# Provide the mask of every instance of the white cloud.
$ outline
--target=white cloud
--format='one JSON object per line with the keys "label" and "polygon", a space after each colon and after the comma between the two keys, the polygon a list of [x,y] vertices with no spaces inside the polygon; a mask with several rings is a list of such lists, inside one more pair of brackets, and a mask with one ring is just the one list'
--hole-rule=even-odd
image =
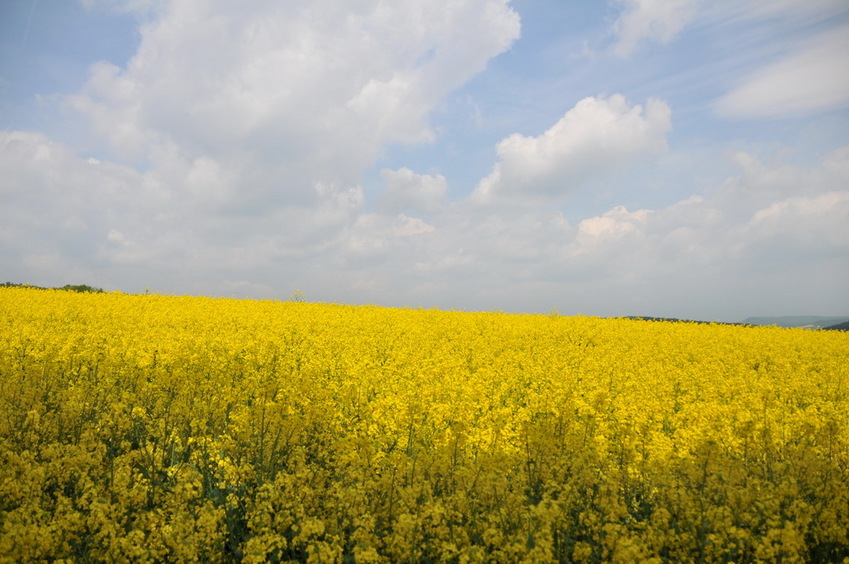
{"label": "white cloud", "polygon": [[130,167],[78,158],[69,147],[52,141],[37,133],[0,130],[0,174],[4,179],[0,188],[4,205],[0,207],[0,222],[4,227],[0,234],[1,262],[14,272],[22,265],[24,280],[39,280],[47,277],[58,282],[71,276],[82,277],[92,272],[101,244],[117,244],[116,233],[137,224],[152,204],[161,203],[156,194],[143,188],[141,175]]}
{"label": "white cloud", "polygon": [[[97,157],[80,156],[71,148],[36,134],[4,131],[1,160],[10,204],[3,211],[4,264],[20,264],[19,278],[40,281],[49,271],[36,269],[63,255],[93,273],[89,280],[128,287],[132,269],[145,269],[146,277],[184,281],[198,287],[232,267],[226,277],[242,288],[246,270],[302,272],[304,260],[334,262],[326,254],[348,248],[346,238],[364,235],[364,225],[354,228],[363,210],[362,175],[391,143],[417,143],[433,138],[427,114],[448,94],[484,68],[490,59],[507,49],[519,34],[519,17],[504,0],[421,1],[400,3],[365,0],[353,4],[324,0],[296,4],[271,1],[240,3],[188,0],[176,2],[130,0],[114,6],[142,14],[140,47],[124,68],[103,62],[92,65],[84,89],[65,100],[83,118],[93,138],[88,147]],[[434,212],[443,202],[446,179],[410,173],[404,190],[404,171],[388,172],[387,206]],[[401,237],[425,228],[410,217],[389,229],[390,237]]]}
{"label": "white cloud", "polygon": [[849,264],[849,190],[829,192],[812,197],[796,197],[776,202],[756,212],[746,226],[756,242],[769,241],[771,246],[778,248],[784,253],[793,250],[811,253],[833,253],[838,250],[844,254]]}
{"label": "white cloud", "polygon": [[849,25],[844,25],[795,46],[790,54],[762,68],[746,79],[732,91],[717,102],[717,109],[720,114],[733,117],[751,118],[792,116],[849,106],[849,74],[846,70],[849,47]]}
{"label": "white cloud", "polygon": [[[565,313],[670,315],[737,320],[734,312],[792,313],[790,303],[806,311],[836,313],[835,304],[846,303],[849,291],[817,282],[824,277],[833,280],[849,275],[849,192],[842,188],[849,185],[849,147],[831,152],[814,168],[767,165],[747,153],[735,156],[740,172],[708,193],[653,210],[630,211],[619,205],[570,225],[560,212],[525,208],[480,208],[459,203],[443,205],[427,221],[404,213],[362,213],[362,190],[315,185],[317,206],[284,208],[264,217],[192,216],[191,200],[172,199],[165,206],[153,172],[140,174],[128,167],[105,163],[94,166],[65,147],[35,134],[4,132],[0,144],[0,174],[13,181],[0,185],[7,206],[0,208],[0,254],[3,264],[14,264],[20,280],[60,284],[73,280],[132,291],[149,286],[191,292],[285,297],[299,287],[312,299],[483,309],[502,308],[545,311],[556,305]],[[162,213],[169,205],[175,207],[173,215]],[[412,181],[428,176],[408,173]]]}
{"label": "white cloud", "polygon": [[564,311],[612,315],[641,314],[684,316],[734,321],[755,313],[790,314],[809,311],[838,314],[849,300],[849,287],[828,282],[849,277],[849,192],[839,187],[849,186],[849,147],[826,154],[819,165],[811,168],[764,164],[749,154],[736,154],[738,173],[701,195],[695,195],[661,208],[631,211],[619,205],[570,226],[560,215],[520,208],[464,212],[462,221],[450,213],[433,219],[439,238],[427,258],[418,257],[417,271],[434,283],[433,293],[444,287],[445,299],[450,299],[447,279],[468,304],[488,304],[504,300],[517,309],[546,310],[555,305]]}
{"label": "white cloud", "polygon": [[[619,95],[584,98],[539,136],[514,134],[497,143],[495,162],[480,163],[480,154],[453,153],[455,160],[469,157],[474,192],[467,200],[451,201],[449,190],[469,180],[410,170],[429,170],[424,158],[455,152],[461,138],[415,152],[385,150],[393,144],[442,141],[428,115],[518,36],[518,16],[501,0],[337,3],[329,0],[297,3],[256,2],[128,0],[121,5],[144,13],[139,53],[123,68],[101,63],[92,66],[85,89],[67,100],[85,119],[96,139],[85,151],[35,133],[0,131],[0,262],[8,279],[43,284],[88,283],[122,290],[286,297],[299,288],[311,299],[480,309],[547,310],[556,305],[565,313],[667,315],[735,319],[739,313],[845,313],[834,308],[849,302],[849,290],[833,281],[848,278],[849,147],[834,151],[814,165],[789,165],[786,151],[770,158],[751,150],[733,155],[734,172],[723,183],[697,171],[729,169],[714,157],[726,148],[691,144],[693,169],[672,163],[681,155],[653,158],[666,151],[672,110],[658,98],[637,106]],[[629,2],[619,24],[618,50],[629,54],[645,42],[670,42],[688,22],[693,4]],[[480,141],[507,121],[488,99],[474,96],[487,123],[462,140]],[[802,2],[781,1],[781,7],[743,16],[747,21],[805,13]],[[379,162],[384,190],[372,200],[371,169]],[[829,42],[825,35],[783,60]],[[417,164],[399,162],[398,155],[411,155]],[[602,184],[605,189],[588,195],[586,187]]]}
{"label": "white cloud", "polygon": [[615,242],[620,241],[630,235],[638,232],[641,224],[645,223],[651,212],[650,210],[639,210],[631,213],[623,206],[617,206],[602,215],[586,219],[579,223],[576,243],[578,244],[577,253],[586,253],[600,243]]}
{"label": "white cloud", "polygon": [[148,13],[149,21],[141,27],[141,44],[124,69],[104,62],[93,65],[84,89],[66,100],[86,121],[99,144],[98,152],[148,172],[150,180],[190,208],[220,215],[272,216],[279,209],[320,205],[314,185],[346,193],[391,143],[420,143],[434,139],[427,114],[448,94],[484,68],[490,59],[508,48],[519,35],[519,16],[502,0],[424,1],[393,3],[365,0],[354,4],[323,0],[296,5],[271,1],[240,3],[182,0],[178,2],[129,3],[124,7]]}
{"label": "white cloud", "polygon": [[505,198],[527,203],[562,199],[588,179],[626,165],[638,156],[659,154],[666,149],[666,135],[671,128],[671,112],[666,102],[650,98],[644,107],[640,105],[629,105],[622,95],[606,97],[589,97],[580,101],[553,126],[538,137],[529,137],[517,133],[501,141],[497,147],[498,161],[490,174],[479,183],[472,197],[474,201],[486,203]]}
{"label": "white cloud", "polygon": [[[345,188],[315,184],[312,205],[279,207],[262,214],[235,214],[216,209],[216,163],[202,159],[185,168],[165,164],[141,174],[132,167],[105,162],[91,163],[89,159],[77,156],[69,147],[35,133],[2,131],[0,135],[0,174],[7,180],[2,184],[4,205],[0,209],[2,260],[24,280],[62,279],[74,271],[86,279],[129,289],[147,286],[133,269],[142,269],[146,278],[169,279],[179,272],[193,272],[201,279],[216,271],[231,268],[237,271],[271,267],[281,260],[298,260],[319,254],[337,242],[362,208],[363,194],[358,186]],[[47,268],[61,257],[74,268]],[[187,186],[182,192],[167,189],[171,185]]]}
{"label": "white cloud", "polygon": [[[84,91],[70,99],[71,105],[88,117],[93,128],[120,158],[146,158],[152,146],[172,141],[191,159],[206,155],[217,159],[232,153],[234,145],[258,159],[286,164],[279,172],[290,179],[290,185],[310,185],[316,180],[350,183],[390,142],[418,142],[432,138],[426,115],[441,98],[483,69],[490,58],[508,48],[519,32],[518,16],[501,0],[468,0],[460,2],[407,2],[400,4],[366,1],[354,5],[326,0],[297,6],[275,2],[232,3],[183,0],[158,9],[158,18],[143,27],[140,48],[124,70],[103,62],[94,66]],[[304,178],[322,168],[335,178]]]}
{"label": "white cloud", "polygon": [[612,26],[612,30],[617,39],[612,48],[613,53],[622,57],[627,57],[633,54],[642,43],[649,42],[657,42],[665,45],[675,39],[683,28],[695,18],[699,4],[699,0],[623,0],[624,9]]}
{"label": "white cloud", "polygon": [[447,183],[444,176],[438,175],[417,174],[407,168],[396,170],[385,169],[381,171],[381,176],[388,188],[380,195],[379,208],[383,211],[391,213],[414,210],[424,213],[432,213],[438,210],[443,204],[446,198],[447,190]]}
{"label": "white cloud", "polygon": [[[393,216],[388,216],[380,214],[362,214],[358,218],[345,238],[346,251],[357,259],[350,264],[358,269],[368,264],[373,265],[375,259],[384,260],[389,257],[396,258],[395,252],[399,246],[404,246],[405,250],[409,250],[406,244],[407,240],[412,237],[433,232],[435,228],[421,219],[400,214]],[[371,259],[368,263],[362,261],[363,257]]]}

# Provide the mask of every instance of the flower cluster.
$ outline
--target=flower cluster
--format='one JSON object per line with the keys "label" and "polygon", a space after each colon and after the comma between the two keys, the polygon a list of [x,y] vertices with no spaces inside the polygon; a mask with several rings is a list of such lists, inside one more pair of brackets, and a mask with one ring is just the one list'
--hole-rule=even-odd
{"label": "flower cluster", "polygon": [[648,562],[849,561],[849,333],[580,317],[453,312],[323,304],[0,288],[0,562],[43,561],[194,562]]}

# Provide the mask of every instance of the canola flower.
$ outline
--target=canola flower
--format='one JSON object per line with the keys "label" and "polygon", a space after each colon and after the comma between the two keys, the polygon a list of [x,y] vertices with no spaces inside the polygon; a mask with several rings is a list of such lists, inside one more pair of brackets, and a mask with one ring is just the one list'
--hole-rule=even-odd
{"label": "canola flower", "polygon": [[133,562],[849,562],[849,337],[847,333],[578,317],[453,312],[305,303],[0,288],[0,561]]}

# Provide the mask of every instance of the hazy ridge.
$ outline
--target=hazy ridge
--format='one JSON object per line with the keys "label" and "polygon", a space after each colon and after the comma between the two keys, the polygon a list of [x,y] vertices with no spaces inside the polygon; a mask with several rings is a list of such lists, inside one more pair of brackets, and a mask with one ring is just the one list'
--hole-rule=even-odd
{"label": "hazy ridge", "polygon": [[849,322],[849,316],[766,316],[764,317],[750,317],[745,319],[742,323],[754,325],[772,325],[781,327],[794,328],[800,327],[818,329],[831,327]]}

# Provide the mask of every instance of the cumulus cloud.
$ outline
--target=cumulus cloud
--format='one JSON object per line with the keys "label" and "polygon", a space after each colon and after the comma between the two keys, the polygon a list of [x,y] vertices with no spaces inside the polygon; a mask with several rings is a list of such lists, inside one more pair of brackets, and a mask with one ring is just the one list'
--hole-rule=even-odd
{"label": "cumulus cloud", "polygon": [[[376,194],[367,174],[390,144],[428,142],[438,137],[427,117],[446,95],[473,76],[518,36],[518,16],[501,0],[336,3],[329,0],[302,3],[129,0],[121,5],[144,12],[139,51],[124,68],[101,62],[91,67],[86,87],[66,100],[90,126],[93,137],[87,152],[31,132],[0,131],[0,261],[11,280],[45,284],[88,283],[111,288],[284,297],[301,288],[310,299],[482,309],[545,311],[556,305],[565,313],[670,315],[715,318],[745,311],[768,314],[822,312],[849,301],[847,291],[831,281],[848,277],[849,146],[833,152],[814,166],[789,166],[746,151],[733,154],[734,173],[722,182],[693,184],[684,174],[673,192],[651,194],[655,204],[634,204],[633,183],[624,177],[635,162],[655,171],[670,163],[654,157],[666,151],[672,110],[658,98],[637,106],[619,95],[584,98],[538,136],[515,133],[498,142],[489,173],[480,173],[470,198],[451,201],[452,175],[416,172],[396,161],[380,173],[384,190]],[[692,4],[629,2],[620,21],[618,50],[627,55],[645,41],[671,41],[687,22]],[[600,199],[577,193],[595,181],[623,182]],[[803,46],[831,45],[827,36]],[[792,300],[807,311],[786,311]]]}
{"label": "cumulus cloud", "polygon": [[[24,279],[64,285],[69,278],[122,289],[135,278],[140,287],[180,283],[185,292],[284,296],[301,287],[310,298],[401,305],[434,305],[472,309],[510,308],[514,310],[545,311],[557,305],[564,313],[673,315],[736,320],[734,312],[796,313],[785,304],[802,302],[809,311],[836,313],[830,308],[849,299],[840,285],[817,283],[849,276],[849,191],[849,146],[828,154],[816,168],[769,166],[750,154],[735,155],[738,172],[710,191],[652,210],[615,206],[569,224],[561,212],[529,208],[479,208],[457,203],[441,206],[427,221],[402,212],[362,213],[362,190],[315,185],[319,205],[308,208],[284,208],[266,217],[192,218],[189,206],[160,188],[159,172],[140,173],[128,166],[90,161],[35,133],[4,132],[0,146],[0,174],[15,181],[0,185],[5,206],[0,209],[0,250],[4,264],[15,264]],[[425,175],[392,171],[413,181]],[[102,203],[93,212],[91,201]]]}
{"label": "cumulus cloud", "polygon": [[52,141],[37,132],[0,131],[0,174],[4,179],[0,188],[4,205],[0,207],[0,243],[4,265],[14,268],[21,263],[28,280],[90,274],[92,266],[104,245],[126,245],[121,231],[139,222],[150,204],[164,204],[156,190],[143,182],[142,176],[132,168],[91,159],[84,160],[77,157],[69,147]]}
{"label": "cumulus cloud", "polygon": [[142,27],[140,47],[125,69],[103,62],[92,66],[86,87],[67,102],[87,119],[93,131],[115,158],[128,163],[151,163],[160,147],[173,146],[179,157],[191,163],[208,157],[243,183],[229,187],[231,197],[301,201],[314,195],[310,187],[317,181],[344,186],[353,184],[389,142],[414,143],[433,138],[427,119],[429,111],[447,94],[484,68],[489,59],[508,48],[519,35],[519,18],[502,0],[468,0],[460,2],[407,2],[399,4],[365,0],[354,5],[326,0],[294,5],[268,1],[239,4],[188,0],[155,6],[156,17]]}
{"label": "cumulus cloud", "polygon": [[[2,131],[0,135],[0,172],[5,180],[1,187],[4,206],[0,207],[0,257],[23,280],[61,281],[71,277],[129,289],[145,286],[143,280],[170,280],[208,276],[228,270],[248,272],[316,256],[337,242],[362,209],[363,195],[358,185],[344,189],[319,183],[313,185],[314,200],[309,207],[285,205],[260,216],[217,213],[210,191],[215,189],[216,163],[204,159],[184,168],[164,166],[141,172],[132,167],[79,156],[69,147],[37,133]],[[169,188],[176,184],[186,188],[177,192]],[[193,193],[195,189],[205,190],[202,198]]]}
{"label": "cumulus cloud", "polygon": [[617,206],[600,216],[588,218],[580,222],[577,235],[575,252],[581,254],[593,251],[598,245],[606,243],[615,243],[640,231],[640,226],[646,222],[650,214],[650,210],[639,210],[631,213],[623,206]]}
{"label": "cumulus cloud", "polygon": [[439,210],[445,201],[447,193],[447,183],[445,177],[441,175],[416,174],[406,167],[396,170],[385,169],[381,171],[381,176],[387,187],[380,197],[379,207],[382,211],[392,213],[414,210],[423,213],[432,213]]}
{"label": "cumulus cloud", "polygon": [[[380,262],[390,257],[395,258],[393,251],[397,251],[399,246],[405,246],[405,251],[410,239],[416,236],[433,232],[435,228],[421,219],[400,214],[393,216],[388,216],[381,214],[362,214],[357,219],[345,240],[346,252],[351,265],[360,268]],[[364,263],[363,258],[369,259]]]}
{"label": "cumulus cloud", "polygon": [[[430,283],[428,292],[460,307],[486,307],[501,300],[517,309],[545,311],[555,305],[563,311],[610,315],[641,314],[689,316],[706,319],[740,320],[735,312],[799,313],[794,307],[830,314],[838,304],[849,303],[849,290],[824,281],[849,277],[849,191],[838,187],[849,186],[849,147],[828,153],[817,166],[808,168],[765,164],[751,154],[735,154],[736,173],[710,190],[655,209],[629,209],[618,205],[570,224],[561,213],[529,208],[479,208],[473,212],[453,208],[431,220],[436,229],[425,253],[416,256],[414,274]],[[395,266],[413,261],[400,257]],[[452,290],[460,297],[451,302]],[[701,304],[711,302],[710,312]]]}
{"label": "cumulus cloud", "polygon": [[506,50],[519,35],[519,17],[503,0],[422,1],[394,3],[366,0],[352,4],[323,0],[309,3],[130,0],[113,6],[141,13],[140,45],[124,68],[103,61],[92,65],[84,88],[64,100],[78,114],[92,137],[86,147],[96,159],[35,133],[3,131],[2,156],[4,180],[3,264],[14,264],[18,278],[35,281],[66,277],[79,270],[81,279],[129,289],[151,285],[151,277],[193,291],[211,291],[202,279],[225,280],[228,288],[272,287],[273,271],[289,282],[312,266],[345,263],[345,256],[427,228],[423,220],[401,213],[433,213],[443,202],[446,179],[402,170],[385,172],[387,191],[380,211],[395,219],[387,223],[364,214],[363,174],[391,143],[420,143],[433,138],[427,115],[446,95],[483,69],[491,58]]}
{"label": "cumulus cloud", "polygon": [[666,44],[674,40],[685,26],[696,17],[699,0],[624,0],[622,12],[613,24],[612,31],[617,39],[611,51],[618,56],[627,57],[633,54],[642,43],[651,42]]}
{"label": "cumulus cloud", "polygon": [[553,126],[536,138],[516,133],[501,141],[496,148],[499,159],[491,173],[478,184],[472,197],[473,201],[484,203],[506,199],[533,203],[562,200],[589,178],[626,165],[638,156],[656,155],[666,150],[666,135],[671,128],[671,110],[664,101],[649,98],[645,106],[630,105],[622,95],[613,95],[609,97],[589,97],[580,101]]}
{"label": "cumulus cloud", "polygon": [[830,254],[840,252],[849,258],[849,190],[833,191],[811,197],[796,197],[776,202],[756,212],[746,226],[753,236],[755,242],[769,241],[769,244],[785,253],[789,250]]}
{"label": "cumulus cloud", "polygon": [[733,157],[740,173],[716,187],[708,197],[694,197],[653,213],[650,222],[667,243],[675,241],[715,263],[726,262],[748,270],[760,264],[759,257],[766,249],[786,260],[787,268],[813,251],[835,258],[843,257],[843,269],[848,268],[849,230],[847,202],[849,193],[849,146],[828,153],[817,166],[812,168],[784,165],[766,165],[749,153],[738,153]]}
{"label": "cumulus cloud", "polygon": [[849,51],[849,25],[844,25],[795,46],[791,53],[757,71],[716,103],[717,111],[724,116],[747,118],[779,117],[805,114],[817,111],[849,107],[849,74],[845,72],[846,55]]}

